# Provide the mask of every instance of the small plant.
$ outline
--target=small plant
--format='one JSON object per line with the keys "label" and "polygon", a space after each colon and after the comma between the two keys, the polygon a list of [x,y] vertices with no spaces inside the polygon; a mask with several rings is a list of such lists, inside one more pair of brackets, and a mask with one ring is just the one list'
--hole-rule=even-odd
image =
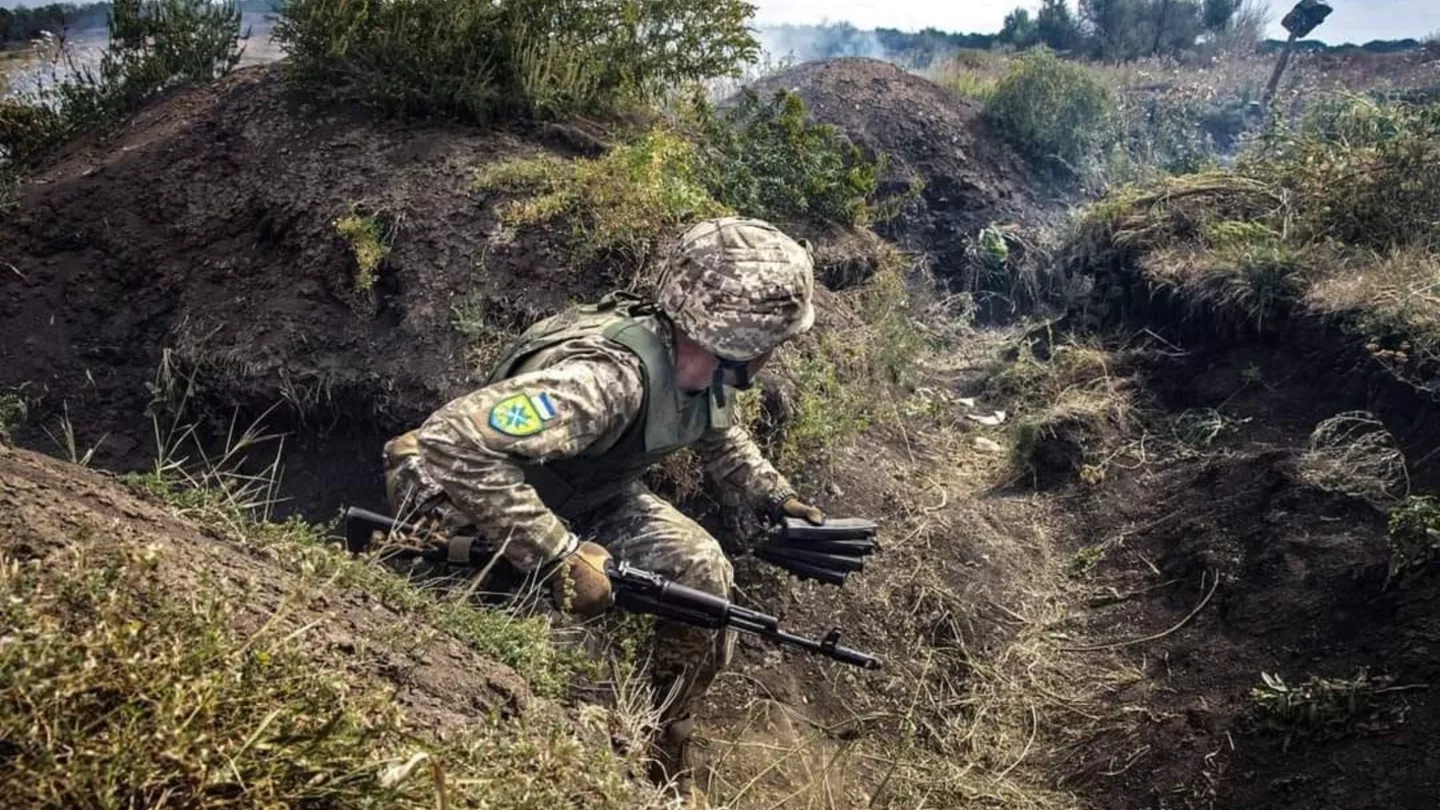
{"label": "small plant", "polygon": [[1106,544],[1102,543],[1083,547],[1072,558],[1069,568],[1070,577],[1080,578],[1090,573],[1103,559],[1106,553]]}
{"label": "small plant", "polygon": [[1362,499],[1380,508],[1388,507],[1407,495],[1410,482],[1404,456],[1395,438],[1373,413],[1362,411],[1342,413],[1320,422],[1312,432],[1308,448],[1300,457],[1300,474],[1305,481],[1322,490]]}
{"label": "small plant", "polygon": [[1390,511],[1388,537],[1390,554],[1386,585],[1425,570],[1440,556],[1440,498],[1425,496],[1410,496]]}
{"label": "small plant", "polygon": [[26,403],[19,390],[0,393],[0,434],[6,434],[15,427],[24,422],[28,414]]}
{"label": "small plant", "polygon": [[1366,720],[1380,725],[1386,718],[1379,717],[1381,696],[1403,688],[1392,686],[1394,679],[1387,676],[1372,676],[1363,668],[1354,677],[1346,679],[1330,679],[1313,676],[1299,684],[1287,684],[1279,674],[1262,673],[1262,684],[1250,691],[1260,731],[1283,734],[1286,749],[1296,738],[1333,739],[1354,733]]}
{"label": "small plant", "polygon": [[1172,436],[1179,442],[1198,449],[1206,449],[1212,446],[1218,441],[1237,432],[1240,426],[1248,423],[1251,419],[1234,419],[1213,408],[1187,409],[1170,419],[1170,428]]}
{"label": "small plant", "polygon": [[393,237],[393,231],[388,231],[378,215],[359,215],[356,204],[351,204],[348,214],[335,220],[333,224],[338,234],[347,241],[356,262],[354,284],[357,291],[368,292],[373,288],[379,267],[388,255]]}

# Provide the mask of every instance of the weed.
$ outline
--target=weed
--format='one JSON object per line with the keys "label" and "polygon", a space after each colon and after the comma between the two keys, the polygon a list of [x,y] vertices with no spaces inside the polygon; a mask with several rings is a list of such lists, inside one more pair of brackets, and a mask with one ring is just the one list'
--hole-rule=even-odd
{"label": "weed", "polygon": [[1390,553],[1386,584],[1404,579],[1408,576],[1426,570],[1435,559],[1440,558],[1440,498],[1421,496],[1411,496],[1400,502],[1390,511],[1388,536]]}
{"label": "weed", "polygon": [[1346,679],[1330,679],[1313,676],[1299,684],[1287,684],[1278,674],[1262,673],[1262,685],[1251,690],[1251,696],[1261,731],[1284,734],[1284,744],[1287,748],[1296,738],[1332,739],[1353,733],[1362,721],[1374,718],[1380,706],[1380,697],[1404,687],[1391,687],[1395,679],[1385,676],[1372,676],[1362,669],[1354,677]]}
{"label": "weed", "polygon": [[44,86],[21,100],[0,101],[0,153],[11,167],[25,167],[78,133],[110,128],[145,101],[180,85],[208,82],[232,69],[239,63],[240,13],[236,5],[205,0],[140,0],[115,4],[109,42],[97,68],[81,67],[60,84]]}
{"label": "weed", "polygon": [[1362,499],[1382,509],[1409,494],[1409,477],[1404,456],[1395,438],[1374,414],[1362,411],[1340,413],[1320,422],[1312,432],[1308,447],[1300,459],[1300,475],[1310,484],[1323,490]]}
{"label": "weed", "polygon": [[1407,244],[1434,246],[1440,242],[1440,225],[1431,214],[1440,204],[1440,104],[1415,106],[1350,95],[1314,106],[1297,127],[1273,126],[1239,168],[1242,172],[1283,186],[1303,199],[1295,221],[1298,239],[1329,239],[1383,251]]}
{"label": "weed", "polygon": [[1069,568],[1070,576],[1077,578],[1087,575],[1094,569],[1105,556],[1106,550],[1105,544],[1097,544],[1084,547],[1077,552],[1072,559]]}
{"label": "weed", "polygon": [[787,472],[799,471],[828,458],[831,451],[870,426],[901,419],[903,401],[916,380],[919,360],[930,346],[911,318],[912,306],[897,255],[890,257],[869,283],[838,294],[833,316],[845,323],[820,332],[817,338],[783,352],[779,364],[792,392],[780,417],[772,453],[780,467]]}
{"label": "weed", "polygon": [[[354,677],[354,671],[329,658],[273,617],[247,636],[236,632],[238,604],[224,588],[177,589],[161,570],[168,552],[160,546],[129,547],[84,528],[82,534],[55,548],[41,564],[0,557],[0,616],[7,630],[0,662],[0,740],[6,740],[6,767],[0,775],[0,791],[19,806],[139,805],[156,808],[228,808],[244,806],[361,806],[410,810],[483,801],[489,807],[523,810],[568,806],[571,796],[586,795],[586,807],[657,807],[655,793],[620,776],[624,762],[603,749],[587,749],[568,726],[545,718],[513,721],[482,718],[438,745],[417,735],[389,687]],[[545,777],[536,776],[536,763],[546,763]]]}
{"label": "weed", "polygon": [[0,393],[0,434],[7,433],[24,422],[28,414],[26,402],[19,389]]}
{"label": "weed", "polygon": [[1200,408],[1183,410],[1169,419],[1170,434],[1178,441],[1196,449],[1208,449],[1222,439],[1238,432],[1240,426],[1249,422],[1250,418],[1236,419],[1228,416],[1213,408]]}
{"label": "weed", "polygon": [[356,270],[354,280],[355,288],[359,291],[368,293],[373,287],[377,277],[378,269],[389,253],[394,236],[394,227],[388,228],[377,214],[359,214],[357,205],[352,203],[348,214],[335,220],[333,225],[338,235],[346,240],[356,261]]}
{"label": "weed", "polygon": [[109,434],[102,435],[99,440],[82,454],[78,445],[73,423],[68,414],[68,403],[62,403],[62,414],[57,423],[58,436],[48,427],[41,427],[45,433],[62,453],[64,458],[71,463],[80,466],[88,466],[92,460],[95,453],[105,441]]}

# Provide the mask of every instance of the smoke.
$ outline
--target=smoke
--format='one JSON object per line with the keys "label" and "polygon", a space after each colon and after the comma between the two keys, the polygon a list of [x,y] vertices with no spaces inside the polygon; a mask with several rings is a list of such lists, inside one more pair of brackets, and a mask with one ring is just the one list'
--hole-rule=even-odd
{"label": "smoke", "polygon": [[860,30],[845,22],[832,25],[785,25],[760,27],[756,33],[763,54],[762,59],[777,63],[796,63],[840,57],[866,57],[894,62],[896,55],[885,48],[874,30]]}

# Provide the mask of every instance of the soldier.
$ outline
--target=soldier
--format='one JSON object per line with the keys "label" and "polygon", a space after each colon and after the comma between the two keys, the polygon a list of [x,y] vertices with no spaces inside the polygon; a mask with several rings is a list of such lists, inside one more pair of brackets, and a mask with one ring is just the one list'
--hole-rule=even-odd
{"label": "soldier", "polygon": [[[451,559],[468,560],[467,535],[485,537],[518,570],[551,576],[562,599],[575,614],[592,615],[607,608],[611,591],[604,565],[611,555],[691,587],[729,598],[733,567],[712,535],[648,489],[640,479],[648,466],[685,447],[694,447],[726,508],[750,506],[820,524],[822,512],[802,501],[733,418],[733,389],[745,389],[776,347],[812,327],[813,270],[809,250],[766,222],[728,217],[701,223],[683,233],[661,277],[655,303],[615,293],[595,305],[568,310],[531,326],[501,360],[483,388],[446,404],[418,429],[390,441],[385,448],[387,491],[394,511],[431,517],[452,540]],[[692,707],[730,657],[732,634],[656,620],[650,658],[663,724],[654,747],[658,778],[675,780],[695,802],[686,747],[693,733]]]}

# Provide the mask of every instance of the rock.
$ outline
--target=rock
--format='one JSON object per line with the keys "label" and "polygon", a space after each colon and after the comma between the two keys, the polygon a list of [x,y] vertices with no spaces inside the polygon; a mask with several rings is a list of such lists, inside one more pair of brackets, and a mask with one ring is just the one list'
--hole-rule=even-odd
{"label": "rock", "polygon": [[997,454],[1003,452],[1003,447],[995,441],[985,437],[975,437],[972,444],[975,450],[986,453]]}

